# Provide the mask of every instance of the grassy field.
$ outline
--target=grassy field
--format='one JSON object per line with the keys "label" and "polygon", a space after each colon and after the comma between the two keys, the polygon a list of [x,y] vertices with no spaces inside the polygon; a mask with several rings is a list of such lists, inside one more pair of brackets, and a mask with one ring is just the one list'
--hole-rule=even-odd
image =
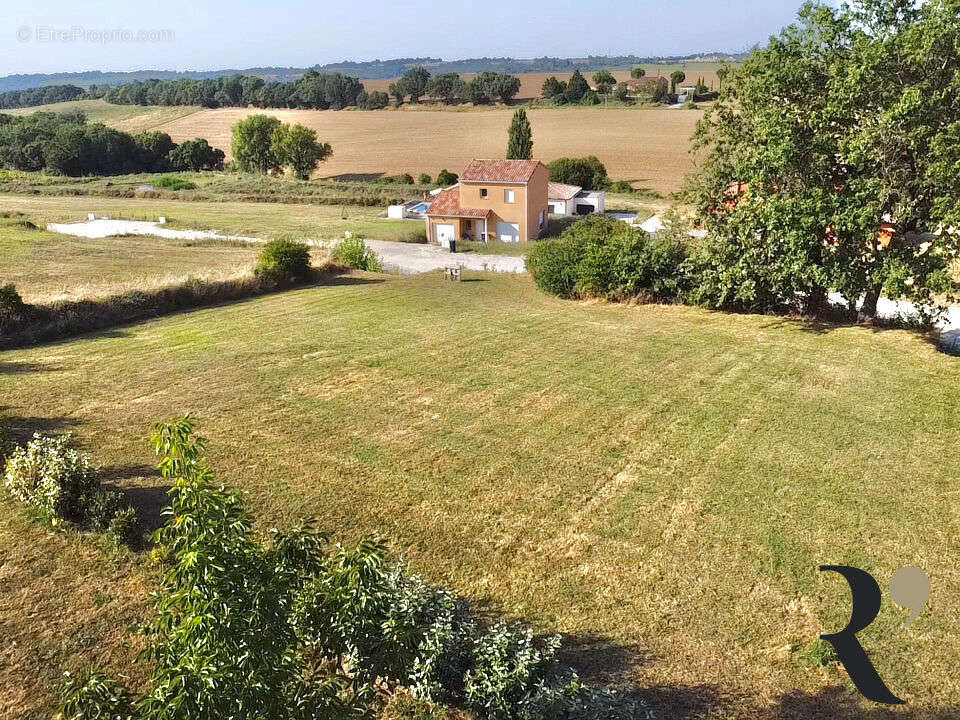
{"label": "grassy field", "polygon": [[136,289],[146,290],[179,283],[188,278],[222,280],[246,274],[251,271],[259,248],[252,246],[209,244],[188,246],[185,242],[135,236],[97,240],[74,238],[41,230],[25,231],[0,219],[0,283],[14,282],[25,301],[31,303],[100,298]]}
{"label": "grassy field", "polygon": [[[332,144],[334,155],[319,167],[316,177],[359,179],[404,173],[436,173],[445,168],[458,174],[473,157],[503,157],[513,108],[473,109],[469,112],[399,111],[345,111],[170,108],[115,106],[99,101],[81,101],[48,106],[56,110],[83,109],[91,118],[134,133],[151,128],[168,132],[175,141],[204,137],[230,155],[232,125],[252,113],[267,112],[288,123],[300,123],[317,130],[321,139]],[[703,110],[673,110],[663,107],[595,108],[590,107],[532,108],[529,113],[534,139],[534,157],[547,162],[561,156],[597,155],[605,164],[612,179],[633,181],[635,187],[666,195],[675,192],[694,165],[689,153],[690,137]]]}
{"label": "grassy field", "polygon": [[[454,284],[434,275],[406,278],[357,274],[341,282],[178,315],[56,344],[0,354],[0,399],[18,438],[36,429],[69,429],[153,520],[164,493],[146,442],[150,422],[190,410],[201,419],[221,481],[245,490],[265,529],[311,516],[345,540],[379,532],[421,572],[501,615],[525,617],[541,630],[565,633],[572,659],[592,681],[614,680],[638,689],[658,710],[658,717],[863,717],[866,712],[836,665],[818,666],[809,652],[819,632],[840,628],[849,615],[848,589],[839,576],[817,573],[819,563],[853,564],[873,572],[883,587],[895,569],[912,563],[925,569],[934,583],[931,605],[910,628],[886,594],[879,619],[860,636],[884,679],[918,717],[947,717],[960,689],[954,672],[960,652],[960,520],[954,508],[959,487],[949,458],[960,440],[960,364],[909,332],[813,328],[780,318],[710,313],[691,308],[568,303],[540,294],[526,277],[473,276]],[[62,671],[95,662],[126,671],[133,625],[144,616],[151,571],[147,563],[29,523],[5,501],[0,501],[0,636],[14,639],[0,647],[0,716],[48,717]],[[330,207],[101,200],[118,211],[159,213],[228,230],[331,233],[375,223],[360,211],[344,219]],[[65,219],[89,208],[91,199],[1,197],[0,204],[38,218]],[[28,259],[7,262],[29,293],[46,281],[18,265]],[[64,285],[86,283],[83,264],[63,262]]]}

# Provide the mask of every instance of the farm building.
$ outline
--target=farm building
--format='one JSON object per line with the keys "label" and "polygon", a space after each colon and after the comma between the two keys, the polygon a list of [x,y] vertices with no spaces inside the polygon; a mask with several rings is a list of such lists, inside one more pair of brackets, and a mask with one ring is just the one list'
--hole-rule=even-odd
{"label": "farm building", "polygon": [[548,204],[550,213],[556,215],[585,215],[593,213],[605,213],[605,193],[601,191],[585,191],[579,186],[548,182]]}
{"label": "farm building", "polygon": [[451,240],[465,239],[485,241],[492,239],[507,242],[517,242],[537,239],[546,226],[548,207],[548,170],[541,162],[529,160],[492,160],[474,159],[463,172],[458,184],[437,194],[426,212],[427,236],[430,241],[449,248]]}

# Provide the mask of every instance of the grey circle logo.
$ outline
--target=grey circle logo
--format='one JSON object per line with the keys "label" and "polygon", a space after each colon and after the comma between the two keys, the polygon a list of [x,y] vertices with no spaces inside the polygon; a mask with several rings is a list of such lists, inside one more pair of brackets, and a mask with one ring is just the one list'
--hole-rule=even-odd
{"label": "grey circle logo", "polygon": [[897,570],[891,578],[889,584],[890,595],[899,606],[911,609],[911,614],[905,622],[903,627],[909,626],[918,616],[929,599],[931,588],[930,581],[926,573],[920,568],[913,566],[907,566]]}
{"label": "grey circle logo", "polygon": [[32,31],[30,27],[26,26],[21,26],[16,33],[17,40],[21,42],[25,42],[29,41],[32,37]]}

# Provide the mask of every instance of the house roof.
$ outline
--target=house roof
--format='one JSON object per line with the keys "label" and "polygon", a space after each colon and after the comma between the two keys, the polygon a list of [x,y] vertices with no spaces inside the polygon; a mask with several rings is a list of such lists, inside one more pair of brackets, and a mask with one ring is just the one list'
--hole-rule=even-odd
{"label": "house roof", "polygon": [[458,184],[436,195],[429,207],[426,214],[430,216],[463,217],[485,217],[492,211],[488,208],[480,208],[462,207],[460,203],[460,189]]}
{"label": "house roof", "polygon": [[554,182],[548,182],[548,200],[570,200],[577,196],[583,189],[579,186],[570,185]]}
{"label": "house roof", "polygon": [[542,165],[539,161],[527,160],[498,160],[473,159],[460,176],[461,182],[485,182],[520,183],[527,184],[538,166]]}

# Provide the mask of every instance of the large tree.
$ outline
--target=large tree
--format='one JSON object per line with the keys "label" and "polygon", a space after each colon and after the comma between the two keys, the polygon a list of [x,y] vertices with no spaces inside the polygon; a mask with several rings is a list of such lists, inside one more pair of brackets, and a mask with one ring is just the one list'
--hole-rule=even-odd
{"label": "large tree", "polygon": [[931,0],[919,6],[911,0],[856,0],[840,9],[808,3],[801,9],[798,20],[732,72],[720,98],[697,129],[695,148],[707,153],[688,191],[708,229],[706,273],[701,291],[711,303],[762,309],[802,301],[810,312],[821,310],[827,291],[838,291],[852,310],[860,304],[862,321],[873,321],[880,295],[908,299],[933,310],[956,289],[948,267],[957,254],[957,238],[939,228],[960,222],[960,102],[960,0]]}
{"label": "large tree", "polygon": [[524,108],[520,108],[515,111],[508,133],[507,159],[522,159],[527,160],[531,159],[533,143],[531,126]]}
{"label": "large tree", "polygon": [[241,169],[248,172],[266,173],[271,170],[279,169],[281,164],[272,147],[272,138],[274,133],[281,124],[278,118],[261,114],[255,114],[237,122],[232,128],[232,152],[234,160]]}
{"label": "large tree", "polygon": [[324,160],[333,153],[330,144],[318,141],[316,131],[299,124],[291,125],[282,125],[275,129],[271,139],[271,149],[280,164],[289,166],[297,179],[307,180],[320,162]]}
{"label": "large tree", "polygon": [[427,88],[431,75],[423,66],[416,66],[407,70],[399,81],[401,87],[412,103],[418,103],[420,98],[426,93]]}

